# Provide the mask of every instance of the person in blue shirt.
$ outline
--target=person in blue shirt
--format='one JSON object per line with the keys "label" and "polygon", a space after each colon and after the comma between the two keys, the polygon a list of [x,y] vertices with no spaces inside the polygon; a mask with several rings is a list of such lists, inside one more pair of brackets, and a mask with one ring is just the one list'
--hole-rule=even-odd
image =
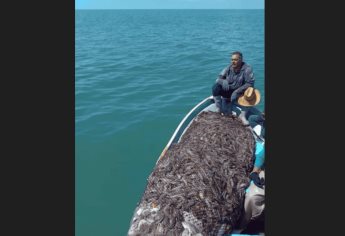
{"label": "person in blue shirt", "polygon": [[265,184],[264,177],[265,179],[264,162],[265,157],[264,143],[258,142],[256,144],[255,158],[255,162],[254,167],[251,173],[250,172],[250,177],[251,181],[249,186],[246,190],[244,205],[244,211],[242,215],[240,226],[241,230],[245,230],[248,225],[252,222],[258,220],[263,214],[265,206]]}
{"label": "person in blue shirt", "polygon": [[[250,184],[246,191],[245,199],[244,204],[244,211],[241,218],[240,223],[240,229],[243,230],[247,227],[249,223],[258,219],[262,216],[264,211],[265,205],[265,172],[264,168],[265,160],[265,114],[257,109],[250,109],[259,103],[260,99],[260,95],[259,91],[253,88],[249,87],[245,92],[246,93],[238,98],[238,104],[244,108],[241,113],[239,117],[243,123],[248,125],[257,135],[256,142],[254,158],[254,167],[249,176],[250,180]],[[248,120],[246,119],[248,116]]]}
{"label": "person in blue shirt", "polygon": [[248,225],[253,222],[257,222],[259,219],[263,219],[262,217],[264,212],[265,206],[265,180],[264,182],[265,174],[264,166],[265,158],[265,143],[257,140],[255,150],[255,158],[254,167],[249,177],[251,179],[249,187],[245,191],[244,209],[240,219],[238,228],[233,232],[237,233],[241,233],[247,230]]}
{"label": "person in blue shirt", "polygon": [[[212,94],[214,98],[216,107],[216,112],[223,112],[222,103],[222,98],[230,102],[230,107],[234,104],[239,96],[243,94],[245,90],[249,87],[253,87],[255,79],[252,67],[250,65],[243,61],[243,57],[242,52],[236,51],[231,54],[231,64],[222,70],[212,88]],[[229,111],[231,112],[231,107]]]}

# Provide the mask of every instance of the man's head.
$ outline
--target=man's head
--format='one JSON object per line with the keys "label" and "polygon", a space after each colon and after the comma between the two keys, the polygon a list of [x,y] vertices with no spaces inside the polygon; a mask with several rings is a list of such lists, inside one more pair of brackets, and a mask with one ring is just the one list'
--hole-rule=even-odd
{"label": "man's head", "polygon": [[237,51],[236,51],[232,53],[231,56],[231,62],[234,69],[239,69],[241,67],[243,59],[242,54],[241,52]]}

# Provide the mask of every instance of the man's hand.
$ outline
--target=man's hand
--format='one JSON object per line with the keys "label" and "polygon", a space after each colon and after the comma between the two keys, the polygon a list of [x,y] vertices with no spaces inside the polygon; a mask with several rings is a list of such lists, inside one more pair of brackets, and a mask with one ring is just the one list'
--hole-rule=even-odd
{"label": "man's hand", "polygon": [[249,178],[253,181],[256,186],[263,189],[264,184],[265,186],[265,182],[264,178],[260,178],[258,173],[256,172],[252,172],[249,176]]}
{"label": "man's hand", "polygon": [[221,85],[223,90],[228,91],[229,89],[229,85],[227,80],[225,79],[217,79],[217,83]]}
{"label": "man's hand", "polygon": [[235,92],[233,92],[231,96],[230,101],[232,103],[236,101],[238,96],[237,97],[237,93]]}

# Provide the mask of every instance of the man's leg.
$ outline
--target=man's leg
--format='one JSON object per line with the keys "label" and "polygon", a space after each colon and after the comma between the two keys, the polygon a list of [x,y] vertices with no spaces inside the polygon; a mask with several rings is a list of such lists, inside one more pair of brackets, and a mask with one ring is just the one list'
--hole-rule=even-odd
{"label": "man's leg", "polygon": [[238,107],[239,107],[239,111],[237,111],[237,113],[240,119],[245,126],[249,126],[250,125],[248,121],[248,117],[253,114],[252,111],[253,110],[252,107],[248,106],[249,107],[240,105],[237,101],[233,103]]}
{"label": "man's leg", "polygon": [[219,107],[219,111],[225,113],[226,113],[227,109],[226,105],[227,105],[226,99],[230,99],[230,98],[232,91],[233,90],[229,90],[227,91],[223,90],[221,85],[217,83],[215,83],[212,88],[212,94],[215,100],[215,104],[218,109]]}
{"label": "man's leg", "polygon": [[212,88],[212,94],[214,98],[217,111],[217,112],[221,112],[222,104],[221,98],[222,90],[222,86],[220,85],[221,84],[215,83]]}
{"label": "man's leg", "polygon": [[243,125],[248,126],[249,126],[249,123],[247,119],[246,118],[247,111],[246,110],[242,110],[239,116],[240,120],[242,121]]}
{"label": "man's leg", "polygon": [[257,125],[261,125],[263,126],[264,119],[262,115],[263,114],[254,114],[256,115],[251,115],[248,117],[248,121],[249,121],[251,127],[253,128]]}

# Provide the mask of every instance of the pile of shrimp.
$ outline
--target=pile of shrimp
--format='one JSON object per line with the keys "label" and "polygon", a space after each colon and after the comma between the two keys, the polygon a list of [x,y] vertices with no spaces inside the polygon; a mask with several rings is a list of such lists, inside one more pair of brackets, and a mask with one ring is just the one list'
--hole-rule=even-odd
{"label": "pile of shrimp", "polygon": [[145,191],[134,213],[128,235],[221,235],[230,233],[239,219],[242,211],[245,191],[249,184],[249,174],[253,167],[253,157],[255,150],[255,140],[250,130],[242,125],[241,121],[236,117],[223,116],[218,113],[210,112],[202,112],[194,120],[181,139],[179,143],[173,145],[157,163],[149,178]]}

